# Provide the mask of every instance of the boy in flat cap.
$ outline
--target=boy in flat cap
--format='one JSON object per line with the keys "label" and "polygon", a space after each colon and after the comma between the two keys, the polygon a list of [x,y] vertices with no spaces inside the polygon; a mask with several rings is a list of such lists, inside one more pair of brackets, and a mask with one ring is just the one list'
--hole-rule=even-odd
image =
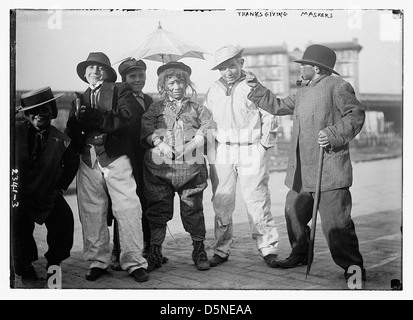
{"label": "boy in flat cap", "polygon": [[17,282],[24,285],[26,280],[38,280],[37,274],[32,264],[38,257],[37,247],[33,234],[35,223],[46,226],[48,250],[44,255],[47,261],[46,270],[48,271],[50,266],[59,266],[61,262],[69,257],[73,242],[74,223],[72,211],[63,196],[63,190],[67,189],[74,178],[78,168],[79,160],[70,138],[51,125],[51,121],[57,117],[56,99],[64,94],[54,95],[49,87],[45,87],[25,93],[21,97],[21,106],[20,110],[28,118],[23,121],[17,121],[15,127],[15,147],[13,155],[14,159],[16,176],[13,180],[18,186],[11,219],[13,266]]}
{"label": "boy in flat cap", "polygon": [[212,268],[227,261],[230,254],[230,248],[233,241],[233,224],[232,215],[235,208],[237,180],[239,179],[242,195],[245,202],[253,238],[260,254],[269,266],[273,268],[278,252],[278,234],[271,211],[271,202],[268,184],[269,179],[267,150],[275,145],[277,126],[276,118],[268,113],[257,108],[247,97],[250,90],[245,81],[246,75],[243,69],[244,60],[241,56],[244,50],[234,45],[227,45],[217,50],[215,57],[215,65],[211,70],[219,70],[221,77],[211,85],[206,95],[205,105],[212,112],[214,121],[217,127],[215,134],[216,144],[208,149],[208,157],[210,164],[211,181],[213,190],[213,206],[215,214],[215,233],[216,243],[214,247],[214,255],[210,261]]}
{"label": "boy in flat cap", "polygon": [[148,149],[145,155],[144,164],[145,195],[148,202],[147,217],[149,221],[151,230],[151,244],[148,259],[148,271],[161,267],[162,261],[162,247],[166,234],[167,222],[173,218],[174,200],[175,193],[179,193],[181,217],[185,229],[191,236],[193,244],[192,260],[198,270],[208,270],[210,267],[204,247],[204,243],[206,232],[203,209],[203,193],[207,185],[207,171],[202,151],[211,121],[211,116],[208,110],[198,103],[186,96],[186,92],[189,87],[195,95],[193,84],[190,79],[191,71],[190,67],[180,62],[170,62],[158,68],[158,90],[163,99],[152,104],[142,118],[141,142]]}
{"label": "boy in flat cap", "polygon": [[293,115],[293,126],[290,153],[285,184],[290,189],[286,198],[285,212],[288,235],[292,250],[288,259],[278,261],[278,267],[291,268],[307,264],[310,228],[306,225],[311,220],[316,180],[319,147],[324,147],[324,161],[322,175],[319,208],[323,232],[326,238],[334,262],[345,270],[345,280],[349,278],[348,270],[350,266],[358,266],[363,280],[365,280],[365,272],[353,221],[351,217],[352,200],[349,188],[352,184],[352,169],[349,150],[349,143],[361,130],[366,117],[361,103],[357,100],[353,87],[340,77],[332,76],[332,73],[338,74],[334,69],[336,58],[335,51],[325,46],[314,44],[305,49],[302,60],[298,60],[302,80],[307,81],[306,85],[299,88],[296,94],[283,99],[279,98],[259,83],[253,74],[248,75],[248,84],[253,88],[248,96],[258,107],[276,115]]}
{"label": "boy in flat cap", "polygon": [[133,174],[130,156],[133,152],[130,134],[131,126],[136,125],[138,114],[138,104],[129,85],[125,83],[115,83],[117,76],[107,56],[100,52],[92,52],[85,61],[78,64],[77,69],[78,76],[89,85],[86,91],[79,95],[80,104],[73,103],[67,124],[68,134],[76,144],[80,157],[80,163],[77,178],[77,192],[80,217],[83,229],[84,251],[86,260],[91,261],[90,269],[86,276],[87,280],[94,281],[103,275],[110,263],[111,255],[109,231],[107,225],[109,204],[113,214],[119,224],[119,237],[121,249],[120,262],[122,269],[127,271],[136,281],[141,282],[147,281],[149,277],[146,271],[147,262],[143,255],[142,212],[136,190],[137,186]]}
{"label": "boy in flat cap", "polygon": [[[149,252],[150,242],[150,228],[148,219],[146,217],[147,203],[144,194],[143,163],[144,155],[146,150],[140,143],[141,117],[147,110],[154,100],[148,95],[142,92],[146,82],[146,64],[141,60],[137,60],[133,58],[128,58],[119,65],[118,70],[123,82],[127,83],[131,86],[134,96],[138,102],[139,106],[138,111],[138,116],[136,125],[132,126],[131,131],[133,147],[133,159],[132,163],[135,179],[137,183],[137,193],[141,202],[142,216],[142,225],[144,246],[143,255],[146,258]],[[115,270],[121,269],[120,266],[119,259],[121,248],[120,249],[118,223],[114,219],[113,246],[111,261],[111,268]],[[167,262],[167,258],[163,257],[164,262]]]}

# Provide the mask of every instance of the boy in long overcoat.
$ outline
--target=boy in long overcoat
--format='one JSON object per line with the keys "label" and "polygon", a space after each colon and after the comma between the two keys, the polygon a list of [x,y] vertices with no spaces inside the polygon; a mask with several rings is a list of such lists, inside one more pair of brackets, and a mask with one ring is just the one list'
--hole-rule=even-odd
{"label": "boy in long overcoat", "polygon": [[293,124],[290,153],[285,184],[290,189],[286,198],[285,212],[289,239],[292,249],[290,256],[285,261],[279,261],[278,265],[283,268],[291,268],[306,264],[309,247],[308,235],[310,231],[307,223],[311,220],[316,182],[319,148],[324,147],[324,161],[322,175],[319,209],[323,232],[326,238],[334,262],[345,270],[344,274],[347,281],[350,276],[348,270],[350,266],[360,267],[360,274],[365,280],[365,272],[353,221],[351,217],[352,200],[350,190],[352,183],[352,168],[348,143],[361,131],[365,118],[365,112],[351,85],[340,77],[331,75],[335,72],[336,54],[331,48],[316,44],[306,49],[301,60],[294,61],[300,64],[301,77],[303,81],[308,81],[294,95],[281,99],[257,82],[256,78],[250,73],[247,83],[252,87],[249,97],[257,106],[275,115],[293,115]]}

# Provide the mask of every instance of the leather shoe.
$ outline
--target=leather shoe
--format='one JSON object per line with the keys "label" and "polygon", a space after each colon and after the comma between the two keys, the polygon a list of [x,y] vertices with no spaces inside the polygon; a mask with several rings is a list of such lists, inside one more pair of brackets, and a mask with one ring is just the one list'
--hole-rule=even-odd
{"label": "leather shoe", "polygon": [[99,268],[95,267],[93,267],[92,266],[86,275],[86,280],[90,281],[94,281],[101,277],[105,272],[106,274],[106,269]]}
{"label": "leather shoe", "polygon": [[140,282],[145,282],[149,280],[149,275],[147,271],[143,268],[139,268],[139,269],[134,270],[131,274],[135,281]]}
{"label": "leather shoe", "polygon": [[277,263],[278,267],[287,269],[288,268],[294,268],[303,265],[307,265],[308,261],[308,260],[307,256],[291,255],[285,260],[278,260]]}
{"label": "leather shoe", "polygon": [[228,256],[224,258],[216,254],[214,254],[210,261],[210,267],[215,267],[222,264],[228,260]]}
{"label": "leather shoe", "polygon": [[264,259],[268,266],[275,268],[279,267],[278,262],[277,255],[273,254],[270,254],[266,256],[265,255]]}

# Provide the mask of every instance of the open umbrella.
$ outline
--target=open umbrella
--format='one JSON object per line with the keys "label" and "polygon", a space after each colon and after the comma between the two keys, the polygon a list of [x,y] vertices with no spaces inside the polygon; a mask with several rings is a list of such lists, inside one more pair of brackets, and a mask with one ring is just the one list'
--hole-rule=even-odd
{"label": "open umbrella", "polygon": [[164,64],[171,61],[176,61],[183,58],[190,58],[205,59],[203,54],[211,54],[202,48],[180,38],[174,34],[163,29],[160,22],[157,30],[150,34],[144,42],[135,50],[126,54],[119,60],[115,64],[131,57],[135,58],[137,60],[146,59],[161,62]]}

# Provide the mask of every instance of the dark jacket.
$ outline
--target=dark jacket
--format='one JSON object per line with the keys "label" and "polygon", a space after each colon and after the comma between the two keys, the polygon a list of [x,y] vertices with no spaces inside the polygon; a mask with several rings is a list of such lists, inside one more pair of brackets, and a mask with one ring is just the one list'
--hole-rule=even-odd
{"label": "dark jacket", "polygon": [[141,120],[144,113],[148,110],[150,106],[153,102],[153,99],[148,95],[144,94],[144,101],[146,109],[142,106],[141,106],[139,102],[138,113],[136,124],[132,126],[130,131],[133,150],[133,157],[131,156],[132,165],[134,174],[138,189],[137,191],[142,203],[144,198],[143,194],[143,190],[144,184],[142,175],[143,165],[143,161],[146,149],[142,146],[140,142]]}
{"label": "dark jacket", "polygon": [[[266,88],[260,85],[249,94],[248,98],[261,108],[275,115],[293,115],[293,124],[290,153],[285,184],[292,189],[296,175],[297,166],[301,166],[301,174],[303,191],[315,191],[319,146],[317,142],[319,130],[323,130],[327,135],[332,146],[325,151],[322,176],[321,191],[350,187],[352,183],[352,168],[349,150],[349,142],[361,131],[365,118],[365,113],[361,104],[355,95],[354,90],[350,84],[339,77],[323,75],[309,85],[298,89],[296,94],[283,99],[278,98]],[[298,152],[300,159],[296,158]]]}
{"label": "dark jacket", "polygon": [[67,189],[73,180],[78,169],[79,159],[69,138],[53,126],[51,126],[46,138],[44,146],[34,160],[32,156],[33,147],[28,139],[33,139],[37,131],[28,121],[20,122],[16,122],[15,157],[15,162],[18,173],[19,193],[19,204],[22,209],[32,220],[40,224],[44,223],[53,208],[55,199],[62,191]]}
{"label": "dark jacket", "polygon": [[[125,154],[129,155],[133,154],[131,140],[130,128],[136,124],[138,120],[138,103],[133,95],[131,87],[126,83],[114,83],[104,82],[100,90],[100,96],[97,109],[88,108],[83,118],[78,122],[75,116],[76,104],[73,100],[67,123],[67,134],[73,141],[79,154],[82,154],[89,143],[93,144],[93,137],[103,133],[104,137],[104,150],[108,157],[115,159]],[[78,94],[82,104],[90,108],[90,87],[82,94]]]}

